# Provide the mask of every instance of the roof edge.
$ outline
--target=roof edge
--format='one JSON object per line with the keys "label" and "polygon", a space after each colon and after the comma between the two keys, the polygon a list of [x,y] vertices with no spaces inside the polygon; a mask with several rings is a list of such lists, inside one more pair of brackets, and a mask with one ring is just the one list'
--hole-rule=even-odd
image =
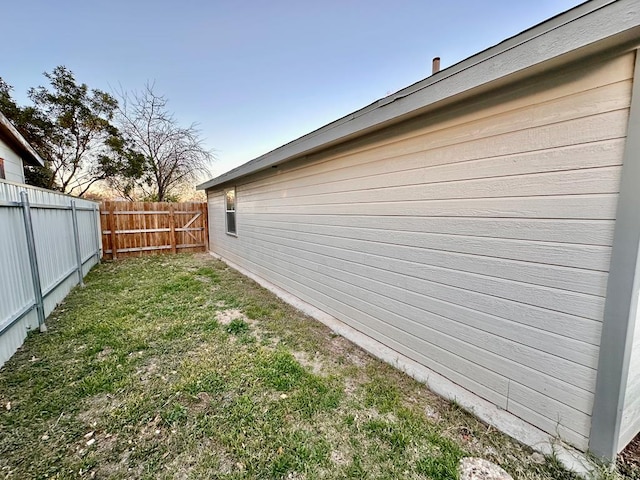
{"label": "roof edge", "polygon": [[[282,163],[287,162],[388,125],[398,122],[460,98],[464,94],[554,59],[565,58],[573,52],[583,51],[582,55],[595,53],[584,48],[612,38],[619,38],[618,43],[628,42],[630,38],[623,38],[625,32],[633,32],[632,38],[640,41],[640,6],[635,0],[591,0],[553,17],[414,84],[341,118],[197,186],[197,190],[205,190]],[[602,45],[603,50],[613,45]]]}
{"label": "roof edge", "polygon": [[35,166],[44,166],[45,162],[44,161],[35,150],[13,125],[4,114],[0,112],[0,130],[7,134],[10,138],[18,147],[21,150],[29,164]]}

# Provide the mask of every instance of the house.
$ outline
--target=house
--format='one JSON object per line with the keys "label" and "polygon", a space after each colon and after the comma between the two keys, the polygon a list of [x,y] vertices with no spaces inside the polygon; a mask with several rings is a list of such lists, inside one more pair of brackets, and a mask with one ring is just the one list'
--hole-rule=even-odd
{"label": "house", "polygon": [[44,162],[38,154],[4,115],[0,111],[0,179],[4,179],[16,183],[25,183],[24,168],[25,164],[33,166],[44,166]]}
{"label": "house", "polygon": [[639,288],[638,255],[640,236],[640,56],[640,3],[636,0],[593,0],[567,11],[406,88],[198,186],[208,195],[211,252],[363,347],[428,384],[433,391],[457,402],[484,420],[525,443],[547,453],[562,440],[563,452],[588,451],[610,460],[640,431],[640,326],[636,327]]}

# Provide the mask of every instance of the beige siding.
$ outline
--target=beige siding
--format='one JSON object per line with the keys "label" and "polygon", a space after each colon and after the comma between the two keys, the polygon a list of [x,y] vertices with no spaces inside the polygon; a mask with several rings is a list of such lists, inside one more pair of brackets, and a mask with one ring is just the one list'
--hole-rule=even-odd
{"label": "beige siding", "polygon": [[4,164],[6,180],[18,183],[24,183],[24,173],[22,160],[7,144],[0,139],[0,158],[4,159]]}
{"label": "beige siding", "polygon": [[629,368],[620,432],[619,444],[622,448],[627,445],[633,439],[640,429],[640,309],[637,309],[636,314],[635,332],[634,333]]}
{"label": "beige siding", "polygon": [[254,273],[552,435],[559,434],[576,447],[587,449],[605,294],[630,97],[633,57],[629,55],[608,61],[559,72],[445,111],[429,114],[321,153],[241,179],[237,185],[237,238],[224,234],[223,190],[209,191],[211,250]]}

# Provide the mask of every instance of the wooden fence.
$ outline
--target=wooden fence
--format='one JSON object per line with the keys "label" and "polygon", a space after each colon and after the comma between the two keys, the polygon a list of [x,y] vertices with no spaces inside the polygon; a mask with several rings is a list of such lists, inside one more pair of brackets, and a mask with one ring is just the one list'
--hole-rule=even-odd
{"label": "wooden fence", "polygon": [[207,226],[207,204],[196,202],[172,203],[150,202],[104,201],[101,205],[101,221],[104,258],[115,259],[130,256],[139,256],[149,254],[206,251],[208,235]]}

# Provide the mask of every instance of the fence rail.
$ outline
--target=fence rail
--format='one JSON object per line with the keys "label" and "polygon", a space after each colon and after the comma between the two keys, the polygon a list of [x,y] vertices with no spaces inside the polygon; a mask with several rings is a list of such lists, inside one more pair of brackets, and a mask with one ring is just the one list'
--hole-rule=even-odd
{"label": "fence rail", "polygon": [[207,251],[207,204],[198,202],[171,203],[161,202],[136,202],[104,201],[101,205],[102,240],[105,258],[115,259],[130,256],[138,256],[147,254]]}
{"label": "fence rail", "polygon": [[0,367],[21,346],[28,331],[35,328],[45,329],[45,319],[76,284],[82,284],[84,275],[99,261],[101,248],[98,226],[99,212],[97,203],[76,198],[50,191],[4,181],[0,181],[0,282]]}

